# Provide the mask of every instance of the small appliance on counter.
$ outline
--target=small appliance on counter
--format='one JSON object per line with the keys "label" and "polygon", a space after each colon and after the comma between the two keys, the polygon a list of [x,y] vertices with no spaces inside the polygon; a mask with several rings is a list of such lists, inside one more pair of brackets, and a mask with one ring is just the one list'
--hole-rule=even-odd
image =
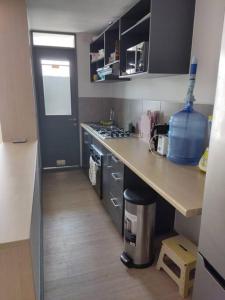
{"label": "small appliance on counter", "polygon": [[168,135],[169,125],[165,123],[166,124],[156,124],[151,131],[151,137],[149,143],[149,151],[152,152],[156,151],[159,155],[165,156],[167,155],[168,147]]}
{"label": "small appliance on counter", "polygon": [[155,124],[151,131],[151,138],[154,144],[155,151],[157,151],[158,147],[159,137],[161,136],[161,147],[162,145],[162,141],[164,144],[164,140],[165,140],[162,136],[168,136],[169,126],[169,125],[165,123],[166,124]]}
{"label": "small appliance on counter", "polygon": [[153,250],[153,241],[155,221],[156,205],[155,200],[150,198],[148,193],[142,191],[137,192],[127,188],[124,192],[125,205],[124,228],[124,252],[122,253],[120,258],[123,264],[130,268],[144,268],[150,266],[153,262],[154,257]]}
{"label": "small appliance on counter", "polygon": [[202,114],[198,112],[193,109],[193,103],[195,100],[193,93],[195,82],[196,73],[197,67],[197,59],[193,58],[190,70],[190,75],[189,86],[185,101],[186,102],[184,108],[180,111],[171,116],[169,123],[169,138],[168,151],[167,158],[171,161],[178,164],[197,165],[199,162],[200,158],[204,151],[206,146],[207,130],[208,125],[207,118]]}
{"label": "small appliance on counter", "polygon": [[167,155],[168,147],[168,136],[166,135],[160,135],[159,134],[158,139],[157,151],[160,155],[165,156]]}

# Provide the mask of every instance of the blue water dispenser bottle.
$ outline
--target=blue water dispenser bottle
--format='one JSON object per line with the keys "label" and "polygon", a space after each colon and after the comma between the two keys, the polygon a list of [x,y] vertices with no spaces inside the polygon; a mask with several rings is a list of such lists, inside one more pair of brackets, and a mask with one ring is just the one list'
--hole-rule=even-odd
{"label": "blue water dispenser bottle", "polygon": [[207,136],[207,129],[208,125],[207,118],[202,114],[198,112],[193,109],[193,103],[195,100],[193,93],[197,68],[197,59],[193,57],[190,69],[190,75],[188,91],[185,100],[185,104],[184,108],[180,111],[171,116],[169,123],[169,134],[168,132],[169,140],[167,158],[171,161],[178,164],[197,165],[205,149]]}

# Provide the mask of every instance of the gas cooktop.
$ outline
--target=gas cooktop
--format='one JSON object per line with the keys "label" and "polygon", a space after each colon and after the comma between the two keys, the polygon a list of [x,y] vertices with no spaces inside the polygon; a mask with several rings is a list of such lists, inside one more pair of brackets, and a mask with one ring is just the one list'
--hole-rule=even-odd
{"label": "gas cooktop", "polygon": [[93,129],[104,139],[121,138],[125,138],[130,137],[130,133],[129,131],[125,131],[124,129],[116,127],[117,126],[104,126],[97,124],[89,124],[89,126]]}

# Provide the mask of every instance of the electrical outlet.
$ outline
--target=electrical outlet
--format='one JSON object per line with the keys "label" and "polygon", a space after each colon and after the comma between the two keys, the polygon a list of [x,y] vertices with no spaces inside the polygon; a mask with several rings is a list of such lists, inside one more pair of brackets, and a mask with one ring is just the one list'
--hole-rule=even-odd
{"label": "electrical outlet", "polygon": [[66,160],[57,160],[56,163],[57,166],[65,166],[66,164]]}

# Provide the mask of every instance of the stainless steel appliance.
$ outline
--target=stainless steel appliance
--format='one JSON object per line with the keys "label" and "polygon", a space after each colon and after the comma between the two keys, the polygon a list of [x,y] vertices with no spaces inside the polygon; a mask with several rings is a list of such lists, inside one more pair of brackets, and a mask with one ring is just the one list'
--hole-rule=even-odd
{"label": "stainless steel appliance", "polygon": [[123,129],[119,128],[115,126],[103,126],[96,124],[90,124],[90,125],[98,134],[100,136],[104,139],[119,138],[125,138],[130,137],[130,132]]}
{"label": "stainless steel appliance", "polygon": [[225,162],[224,158],[225,144],[224,129],[225,131],[225,22],[224,26],[218,76],[216,96],[211,134],[206,180],[201,224],[199,246],[198,263],[197,261],[196,277],[193,294],[193,300],[221,300],[225,299]]}
{"label": "stainless steel appliance", "polygon": [[148,58],[148,42],[143,42],[127,49],[126,52],[126,73],[128,74],[132,74],[140,72],[144,72],[147,70]]}
{"label": "stainless steel appliance", "polygon": [[149,199],[148,193],[142,191],[141,194],[133,191],[127,188],[124,193],[125,205],[124,228],[124,251],[121,255],[121,261],[128,267],[132,267],[141,268],[146,267],[152,264],[154,258],[153,251],[153,241],[155,221],[156,204],[154,199]]}
{"label": "stainless steel appliance", "polygon": [[91,156],[93,160],[96,165],[96,177],[95,184],[93,186],[100,198],[102,198],[102,177],[103,159],[103,154],[100,149],[98,149],[95,145],[91,144],[90,147],[90,156]]}

